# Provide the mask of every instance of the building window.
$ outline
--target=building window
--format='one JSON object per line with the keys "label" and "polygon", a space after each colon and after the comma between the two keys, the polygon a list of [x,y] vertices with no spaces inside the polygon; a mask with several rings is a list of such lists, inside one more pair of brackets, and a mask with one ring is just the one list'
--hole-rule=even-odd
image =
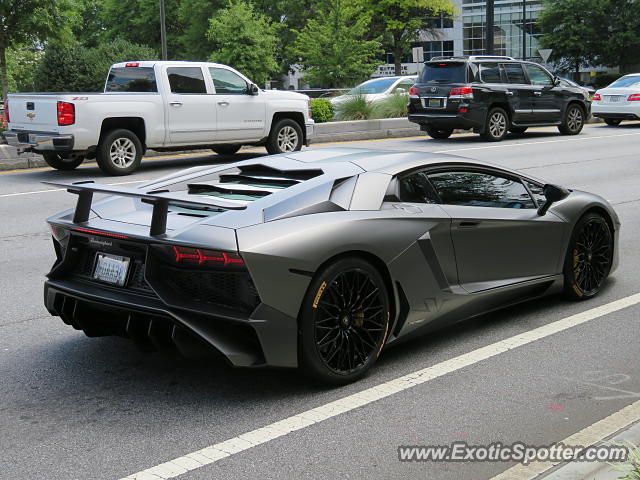
{"label": "building window", "polygon": [[449,28],[453,28],[453,17],[444,14],[440,14],[439,16],[425,18],[425,23],[427,28],[436,29]]}
{"label": "building window", "polygon": [[434,57],[441,56],[454,56],[454,41],[428,41],[426,42],[419,42],[412,44],[412,47],[422,47],[424,52],[424,60],[426,61],[430,60]]}

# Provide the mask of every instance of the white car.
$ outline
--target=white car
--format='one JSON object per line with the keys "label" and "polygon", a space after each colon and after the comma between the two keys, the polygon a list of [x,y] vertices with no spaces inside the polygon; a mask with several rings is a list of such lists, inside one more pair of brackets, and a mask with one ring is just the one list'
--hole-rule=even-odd
{"label": "white car", "polygon": [[640,120],[640,72],[623,76],[605,88],[597,91],[593,97],[592,108],[592,113],[594,117],[603,118],[608,125],[615,126],[619,125],[622,120]]}
{"label": "white car", "polygon": [[295,92],[260,89],[241,73],[225,65],[203,62],[165,61],[132,61],[114,64],[109,72],[103,93],[68,93],[56,94],[42,93],[10,94],[8,105],[9,128],[4,134],[7,142],[22,151],[29,150],[42,154],[49,165],[60,170],[70,170],[80,165],[85,158],[96,158],[99,166],[104,172],[113,175],[129,174],[137,168],[146,149],[173,150],[196,148],[210,148],[220,154],[233,154],[243,145],[265,145],[270,155],[298,150],[308,142],[313,133],[314,123],[310,116],[309,97]]}
{"label": "white car", "polygon": [[368,102],[375,102],[387,98],[397,92],[408,94],[410,87],[414,85],[417,81],[417,76],[404,76],[384,77],[368,80],[355,87],[345,94],[332,98],[331,101],[335,107],[356,95],[362,95]]}

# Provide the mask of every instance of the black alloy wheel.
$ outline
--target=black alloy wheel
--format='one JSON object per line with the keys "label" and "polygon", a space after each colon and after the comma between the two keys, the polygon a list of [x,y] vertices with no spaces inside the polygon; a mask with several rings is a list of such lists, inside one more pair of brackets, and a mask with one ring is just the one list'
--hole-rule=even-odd
{"label": "black alloy wheel", "polygon": [[565,262],[565,293],[572,299],[583,299],[595,296],[600,290],[603,283],[610,271],[613,260],[613,235],[608,223],[601,215],[590,213],[581,218],[578,222],[574,230]]}
{"label": "black alloy wheel", "polygon": [[485,131],[481,133],[481,137],[483,140],[497,142],[503,140],[508,131],[509,119],[507,113],[501,108],[497,107],[490,110],[487,116]]}
{"label": "black alloy wheel", "polygon": [[390,319],[388,292],[383,279],[375,267],[360,258],[344,258],[324,269],[314,280],[309,290],[301,314],[301,363],[306,372],[313,377],[327,383],[344,384],[362,377],[378,358],[388,334]]}
{"label": "black alloy wheel", "polygon": [[577,104],[570,104],[565,113],[565,117],[562,124],[557,128],[561,133],[567,135],[577,135],[582,131],[585,120],[585,116],[583,108]]}

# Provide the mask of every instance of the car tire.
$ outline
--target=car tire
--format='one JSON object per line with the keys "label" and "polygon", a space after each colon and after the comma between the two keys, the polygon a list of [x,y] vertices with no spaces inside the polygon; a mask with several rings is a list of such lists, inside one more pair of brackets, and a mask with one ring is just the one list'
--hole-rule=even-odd
{"label": "car tire", "polygon": [[582,130],[584,125],[585,119],[584,109],[579,105],[574,103],[569,105],[566,110],[562,124],[557,128],[563,135],[578,135]]}
{"label": "car tire", "polygon": [[232,155],[236,153],[240,150],[241,146],[242,145],[219,145],[212,148],[212,151],[219,155]]}
{"label": "car tire", "polygon": [[270,155],[284,153],[288,153],[301,150],[303,142],[303,134],[300,125],[295,121],[291,119],[283,119],[276,122],[272,129],[265,145],[267,150]]}
{"label": "car tire", "polygon": [[501,141],[507,135],[509,122],[508,115],[504,109],[497,107],[490,110],[487,116],[485,128],[484,132],[480,135],[483,140],[495,142]]}
{"label": "car tire", "polygon": [[566,254],[563,271],[564,279],[564,292],[567,297],[573,300],[583,300],[595,296],[600,290],[603,283],[610,271],[613,261],[614,248],[613,233],[606,219],[595,213],[588,213],[579,219],[574,228]]}
{"label": "car tire", "polygon": [[101,139],[96,150],[96,157],[98,165],[103,172],[107,174],[116,176],[127,175],[135,171],[141,162],[143,151],[143,147],[139,139],[132,131],[125,129],[118,129],[107,132]]}
{"label": "car tire", "polygon": [[525,133],[528,127],[511,127],[510,129],[509,127],[509,132],[515,135],[521,135]]}
{"label": "car tire", "polygon": [[618,126],[620,125],[622,121],[621,119],[605,118],[604,121],[608,126]]}
{"label": "car tire", "polygon": [[319,271],[312,281],[305,296],[299,319],[299,358],[302,369],[309,377],[326,384],[340,385],[352,382],[364,376],[376,361],[388,336],[390,325],[390,303],[388,290],[380,272],[370,263],[357,257],[345,257],[330,264]]}
{"label": "car tire", "polygon": [[427,134],[434,139],[445,139],[449,138],[452,134],[453,133],[453,129],[443,129],[430,126],[426,128],[426,130]]}
{"label": "car tire", "polygon": [[83,155],[67,154],[63,154],[52,152],[42,153],[43,158],[48,165],[58,170],[64,171],[68,171],[76,169],[79,165],[83,163],[85,156]]}

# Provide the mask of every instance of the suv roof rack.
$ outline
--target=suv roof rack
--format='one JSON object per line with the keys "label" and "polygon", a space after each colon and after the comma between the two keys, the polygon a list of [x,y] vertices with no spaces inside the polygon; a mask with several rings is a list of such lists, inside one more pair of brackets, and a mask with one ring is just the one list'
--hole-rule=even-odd
{"label": "suv roof rack", "polygon": [[508,56],[494,55],[476,55],[468,56],[440,56],[432,57],[429,61],[454,60],[472,60],[470,61],[479,60],[517,60],[512,57]]}

